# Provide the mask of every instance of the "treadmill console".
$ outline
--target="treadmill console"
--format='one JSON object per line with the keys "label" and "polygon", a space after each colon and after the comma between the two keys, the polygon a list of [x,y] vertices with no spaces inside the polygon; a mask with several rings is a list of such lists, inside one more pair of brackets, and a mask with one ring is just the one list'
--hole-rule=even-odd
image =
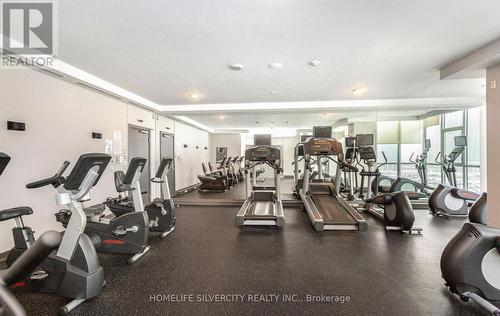
{"label": "treadmill console", "polygon": [[247,161],[256,162],[268,162],[275,165],[275,162],[280,160],[280,150],[278,147],[270,145],[261,145],[259,146],[255,146],[248,148],[245,152],[245,156]]}
{"label": "treadmill console", "polygon": [[310,138],[304,145],[304,153],[314,156],[325,155],[339,155],[343,154],[342,144],[336,140],[331,138]]}

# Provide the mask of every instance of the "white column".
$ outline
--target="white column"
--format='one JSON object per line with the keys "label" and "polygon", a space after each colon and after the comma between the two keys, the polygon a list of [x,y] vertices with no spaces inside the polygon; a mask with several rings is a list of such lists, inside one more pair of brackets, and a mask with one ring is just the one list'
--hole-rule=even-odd
{"label": "white column", "polygon": [[[500,72],[500,64],[487,69],[487,80],[486,84],[487,94],[487,105],[486,109],[487,113],[487,177],[488,203],[488,224],[496,227],[500,227],[500,209],[496,206],[500,205],[500,165],[499,161],[500,155]],[[496,88],[492,87],[496,82]]]}

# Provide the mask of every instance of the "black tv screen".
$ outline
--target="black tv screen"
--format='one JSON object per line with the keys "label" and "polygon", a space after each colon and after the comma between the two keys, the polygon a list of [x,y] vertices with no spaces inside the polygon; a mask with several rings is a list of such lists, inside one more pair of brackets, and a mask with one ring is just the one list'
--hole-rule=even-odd
{"label": "black tv screen", "polygon": [[374,135],[372,134],[360,134],[356,135],[356,146],[360,147],[373,146],[374,144]]}
{"label": "black tv screen", "polygon": [[316,138],[331,138],[332,136],[332,127],[330,126],[314,126],[313,129],[313,136]]}
{"label": "black tv screen", "polygon": [[431,141],[430,139],[426,139],[425,142],[425,147],[426,149],[430,149],[431,147]]}
{"label": "black tv screen", "polygon": [[271,145],[272,137],[270,134],[256,134],[258,135],[254,135],[254,145]]}
{"label": "black tv screen", "polygon": [[355,147],[355,143],[356,137],[346,137],[345,140],[345,144],[346,148],[348,148]]}

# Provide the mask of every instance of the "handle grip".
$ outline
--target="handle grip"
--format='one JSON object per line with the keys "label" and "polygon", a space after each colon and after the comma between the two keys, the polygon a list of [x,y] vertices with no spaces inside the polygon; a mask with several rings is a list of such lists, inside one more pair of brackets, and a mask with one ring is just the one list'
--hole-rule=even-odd
{"label": "handle grip", "polygon": [[54,176],[44,179],[27,184],[26,187],[27,189],[31,189],[43,187],[48,185],[52,185],[56,186],[56,185],[60,184],[60,179],[62,175],[67,168],[70,164],[70,162],[69,161],[65,161]]}

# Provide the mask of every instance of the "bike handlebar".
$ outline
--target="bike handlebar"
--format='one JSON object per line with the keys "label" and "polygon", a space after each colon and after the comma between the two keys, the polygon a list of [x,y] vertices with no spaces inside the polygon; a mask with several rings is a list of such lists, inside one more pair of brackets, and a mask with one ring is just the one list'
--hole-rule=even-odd
{"label": "bike handlebar", "polygon": [[70,162],[66,161],[65,161],[54,176],[44,179],[27,184],[26,187],[28,189],[38,188],[43,187],[48,185],[52,185],[56,186],[60,184],[60,179],[62,175],[67,168],[70,164]]}

